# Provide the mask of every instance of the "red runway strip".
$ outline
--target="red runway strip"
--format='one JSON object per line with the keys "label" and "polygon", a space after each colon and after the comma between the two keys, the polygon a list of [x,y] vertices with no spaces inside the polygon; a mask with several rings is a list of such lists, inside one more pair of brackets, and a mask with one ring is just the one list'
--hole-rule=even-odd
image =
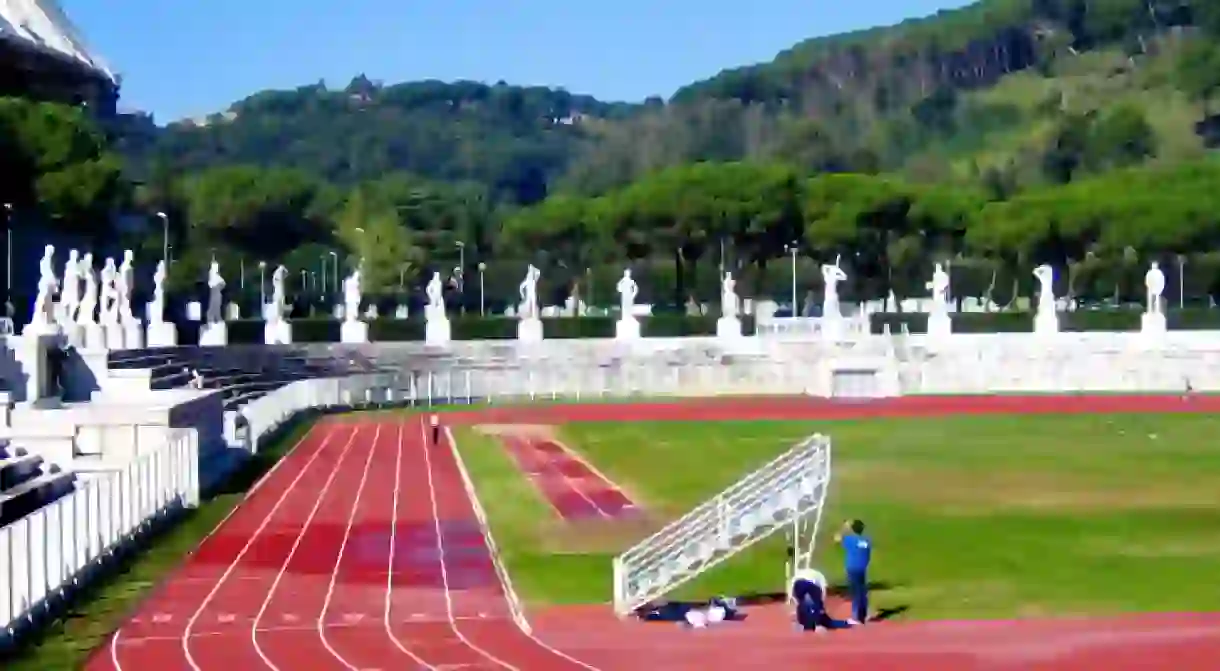
{"label": "red runway strip", "polygon": [[514,434],[500,435],[501,441],[520,469],[524,472],[562,518],[569,521],[592,519],[619,519],[637,512],[638,508],[619,488],[562,445],[552,440]]}

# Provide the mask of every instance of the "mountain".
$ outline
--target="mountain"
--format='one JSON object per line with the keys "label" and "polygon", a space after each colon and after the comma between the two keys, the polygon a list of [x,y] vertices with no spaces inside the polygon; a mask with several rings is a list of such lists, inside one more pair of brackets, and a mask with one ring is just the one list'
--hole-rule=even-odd
{"label": "mountain", "polygon": [[496,196],[520,203],[532,203],[546,196],[547,185],[565,172],[572,157],[597,138],[593,126],[627,120],[643,106],[602,101],[558,89],[463,82],[420,81],[386,86],[358,75],[342,90],[331,90],[321,83],[292,90],[259,92],[208,118],[173,123],[158,131],[156,141],[127,148],[138,169],[146,171],[159,160],[168,161],[180,172],[222,165],[241,164],[299,168],[338,184],[348,184],[405,171],[435,180],[482,183]]}
{"label": "mountain", "polygon": [[784,51],[769,63],[727,70],[678,90],[668,102],[611,103],[553,88],[429,81],[384,86],[360,75],[341,91],[319,84],[288,91],[263,91],[207,119],[176,123],[124,146],[138,174],[168,165],[178,172],[225,165],[244,164],[297,168],[344,185],[399,171],[433,180],[478,183],[498,201],[529,205],[558,190],[596,196],[658,169],[696,161],[773,160],[794,165],[807,172],[899,172],[916,181],[980,182],[1001,194],[1153,158],[1176,160],[1200,155],[1206,147],[1208,76],[1191,86],[1181,80],[1179,64],[1195,44],[1215,44],[1196,35],[1198,26],[1220,25],[1220,4],[1207,0],[985,0],[963,8],[891,26],[809,40]]}

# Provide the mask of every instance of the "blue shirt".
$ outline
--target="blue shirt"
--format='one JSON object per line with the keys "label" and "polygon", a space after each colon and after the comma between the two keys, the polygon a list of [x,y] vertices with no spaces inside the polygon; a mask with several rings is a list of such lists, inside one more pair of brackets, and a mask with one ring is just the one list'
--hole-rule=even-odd
{"label": "blue shirt", "polygon": [[848,534],[843,537],[841,543],[845,553],[845,564],[847,572],[863,572],[867,570],[871,557],[871,539],[864,535]]}

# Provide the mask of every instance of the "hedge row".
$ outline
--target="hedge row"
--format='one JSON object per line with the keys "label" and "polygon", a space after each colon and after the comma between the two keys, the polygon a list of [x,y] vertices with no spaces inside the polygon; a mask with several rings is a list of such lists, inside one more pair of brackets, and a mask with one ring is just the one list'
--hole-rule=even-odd
{"label": "hedge row", "polygon": [[[454,340],[505,340],[517,338],[518,319],[505,317],[450,316],[451,335]],[[670,337],[715,335],[716,316],[692,317],[680,315],[660,315],[640,318],[642,337]],[[545,339],[596,338],[613,338],[618,317],[583,317],[579,318],[542,318]],[[372,342],[423,341],[425,336],[425,322],[421,319],[398,320],[383,318],[369,321],[369,337]],[[340,342],[341,321],[327,318],[291,319],[294,342]],[[262,343],[264,338],[264,322],[260,320],[238,320],[228,322],[229,342],[235,344]],[[198,342],[198,322],[179,323],[179,341],[183,343]],[[754,333],[753,319],[743,318],[743,332],[748,335]]]}
{"label": "hedge row", "polygon": [[[1138,331],[1141,327],[1142,309],[1111,309],[1107,310],[1082,310],[1059,313],[1060,330],[1071,332],[1100,331]],[[956,333],[988,333],[1029,332],[1033,330],[1034,312],[997,312],[993,313],[956,313],[951,316],[953,329]],[[1168,327],[1173,330],[1220,330],[1220,309],[1196,308],[1188,308],[1177,310],[1167,310],[1166,317]],[[887,313],[872,315],[872,331],[879,334],[887,323],[893,332],[899,331],[904,323],[911,333],[926,333],[927,313]]]}
{"label": "hedge row", "polygon": [[[1134,331],[1140,329],[1140,310],[1098,310],[1060,313],[1060,328],[1064,331]],[[1033,327],[1033,312],[1003,312],[999,313],[960,313],[952,315],[953,329],[957,333],[1030,332]],[[708,336],[716,333],[716,316],[658,315],[640,318],[642,337]],[[505,317],[452,316],[450,320],[452,337],[456,340],[507,340],[517,338],[517,319]],[[544,337],[551,339],[576,338],[609,338],[615,335],[616,317],[544,318]],[[370,340],[377,342],[400,341],[423,341],[425,332],[423,319],[394,320],[385,318],[370,321]],[[294,342],[340,342],[340,321],[334,319],[313,318],[292,320]],[[1220,329],[1220,309],[1199,308],[1167,311],[1168,328],[1179,330]],[[872,315],[872,332],[881,333],[887,323],[893,332],[899,332],[904,323],[912,334],[926,332],[927,315],[922,313],[887,313]],[[229,341],[235,344],[263,342],[263,322],[259,320],[229,321]],[[199,324],[192,322],[179,324],[180,343],[197,342]],[[748,335],[755,333],[753,319],[746,317],[743,321],[743,332]]]}

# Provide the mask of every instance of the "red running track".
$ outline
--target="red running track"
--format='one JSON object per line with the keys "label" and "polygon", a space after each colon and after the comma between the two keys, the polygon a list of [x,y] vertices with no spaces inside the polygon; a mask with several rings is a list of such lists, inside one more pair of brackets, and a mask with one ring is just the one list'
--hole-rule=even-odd
{"label": "red running track", "polygon": [[[426,429],[418,418],[400,423],[319,423],[87,664],[88,670],[178,669],[240,671],[255,669],[373,671],[377,669],[446,668],[539,670],[739,667],[867,669],[900,668],[910,671],[1080,671],[1161,668],[1204,671],[1220,657],[1220,614],[1154,615],[1101,619],[894,623],[815,638],[792,630],[787,612],[752,608],[748,621],[693,633],[672,626],[615,621],[604,606],[534,612],[532,635],[515,626],[506,593],[459,464],[449,445],[426,446]],[[1011,412],[1216,412],[1220,397],[1072,397],[921,398],[869,403],[831,403],[806,399],[728,400],[681,404],[544,407],[462,414],[459,419],[476,422],[589,421],[663,419],[814,419]]]}
{"label": "red running track", "polygon": [[521,434],[508,433],[500,436],[501,441],[520,469],[524,472],[564,521],[580,521],[592,519],[614,520],[629,517],[638,511],[637,505],[615,484],[564,445],[556,440]]}
{"label": "red running track", "polygon": [[86,663],[90,671],[283,669],[295,671],[454,668],[540,670],[594,668],[571,659],[517,628],[457,461],[447,442],[427,448],[424,424],[414,418],[397,423],[320,423],[141,607]]}

